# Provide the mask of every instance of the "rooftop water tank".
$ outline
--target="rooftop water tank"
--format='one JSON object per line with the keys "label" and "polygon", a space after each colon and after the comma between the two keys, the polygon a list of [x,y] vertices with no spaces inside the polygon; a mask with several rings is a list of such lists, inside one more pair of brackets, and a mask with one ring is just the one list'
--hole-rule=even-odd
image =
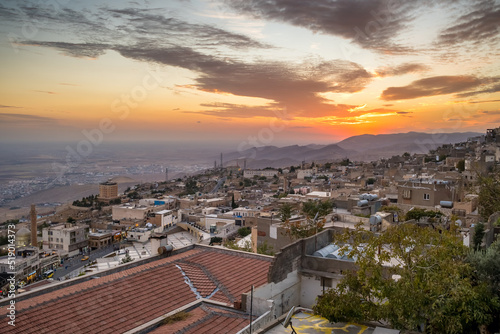
{"label": "rooftop water tank", "polygon": [[381,223],[382,221],[382,217],[378,215],[372,215],[369,220],[370,224],[372,225],[376,225]]}
{"label": "rooftop water tank", "polygon": [[313,256],[320,257],[327,257],[327,255],[333,252],[339,248],[339,246],[332,244],[331,244],[327,246],[321,249],[320,249],[313,253]]}
{"label": "rooftop water tank", "polygon": [[453,208],[453,202],[451,201],[440,201],[440,206],[444,208]]}
{"label": "rooftop water tank", "polygon": [[357,202],[357,206],[360,207],[368,206],[368,202],[369,204],[368,200],[361,200]]}

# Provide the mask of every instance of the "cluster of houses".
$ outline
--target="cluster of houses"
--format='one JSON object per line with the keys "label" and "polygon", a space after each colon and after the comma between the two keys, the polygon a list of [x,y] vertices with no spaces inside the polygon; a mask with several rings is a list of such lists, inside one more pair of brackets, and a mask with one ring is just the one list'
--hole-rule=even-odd
{"label": "cluster of houses", "polygon": [[[259,316],[267,315],[269,319],[283,315],[292,305],[313,306],[316,297],[326,288],[334,286],[341,276],[343,270],[353,268],[352,259],[329,256],[327,251],[334,234],[360,223],[368,230],[381,232],[390,225],[399,223],[399,216],[417,208],[440,211],[445,219],[455,216],[463,232],[464,243],[468,244],[475,225],[480,221],[475,184],[478,175],[485,175],[500,162],[500,128],[490,130],[483,136],[472,138],[463,143],[445,145],[427,154],[406,154],[372,162],[308,162],[296,167],[258,170],[243,169],[236,165],[218,168],[190,178],[196,182],[196,189],[206,189],[208,184],[214,186],[214,191],[195,191],[189,194],[155,190],[153,197],[150,189],[159,189],[159,184],[138,187],[134,190],[144,197],[135,201],[118,195],[114,182],[102,183],[99,196],[110,201],[120,197],[122,203],[110,206],[109,216],[98,217],[74,224],[59,224],[42,228],[42,249],[29,244],[26,229],[18,232],[18,239],[27,241],[17,248],[22,258],[31,258],[30,249],[36,249],[37,264],[28,264],[18,272],[19,280],[31,279],[29,275],[56,264],[59,258],[109,246],[113,244],[140,243],[154,243],[150,261],[162,258],[164,246],[177,234],[190,235],[189,243],[173,247],[173,257],[184,252],[206,253],[215,258],[220,254],[264,261],[266,269],[260,285],[252,295],[254,299],[253,312]],[[306,218],[301,211],[302,204],[308,201],[331,201],[333,209],[324,219],[325,230],[311,238],[297,240],[287,232],[280,210],[286,204],[293,209],[287,220],[299,224],[306,224]],[[218,246],[209,246],[214,237],[225,239],[237,237],[241,228],[249,228],[248,244],[254,254],[243,255],[237,251]],[[234,295],[226,291],[225,307],[248,313],[250,309],[249,286]],[[214,269],[197,258],[190,265],[179,257],[176,263],[185,276],[197,268],[207,274],[216,287],[219,282]],[[186,180],[179,179],[165,183],[170,189],[184,189]],[[264,246],[274,257],[259,254],[258,248]],[[50,254],[43,264],[41,254]],[[210,303],[209,297],[203,297],[202,303]],[[493,226],[487,226],[487,232],[493,233]],[[0,262],[0,270],[6,270]]]}

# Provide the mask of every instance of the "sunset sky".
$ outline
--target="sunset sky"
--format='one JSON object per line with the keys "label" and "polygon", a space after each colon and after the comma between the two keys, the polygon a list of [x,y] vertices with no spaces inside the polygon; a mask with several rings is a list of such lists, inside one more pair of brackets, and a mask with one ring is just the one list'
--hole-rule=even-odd
{"label": "sunset sky", "polygon": [[235,0],[59,1],[23,1],[3,0],[0,4],[0,138],[4,141],[78,140],[99,130],[108,141],[221,141],[239,143],[253,139],[257,145],[332,143],[353,135],[410,132],[481,132],[500,125],[500,1],[328,0]]}

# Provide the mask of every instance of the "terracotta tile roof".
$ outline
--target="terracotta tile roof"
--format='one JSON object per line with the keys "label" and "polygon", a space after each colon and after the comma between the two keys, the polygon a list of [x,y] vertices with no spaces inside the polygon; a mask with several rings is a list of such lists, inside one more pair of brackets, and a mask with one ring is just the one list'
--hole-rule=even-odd
{"label": "terracotta tile roof", "polygon": [[226,309],[208,306],[206,303],[188,312],[189,316],[185,319],[171,324],[166,324],[159,327],[149,333],[150,334],[196,334],[200,333],[215,334],[213,333],[222,334],[236,333],[237,332],[249,324],[249,316],[243,313]]}
{"label": "terracotta tile roof", "polygon": [[184,259],[183,262],[197,264],[206,269],[221,286],[221,290],[231,302],[237,301],[241,301],[241,294],[251,291],[251,285],[260,286],[267,283],[267,274],[269,269],[270,261],[247,257],[239,253],[231,254],[224,252],[211,251],[199,253]]}
{"label": "terracotta tile roof", "polygon": [[[16,303],[16,327],[9,327],[9,333],[21,333],[25,334],[36,333],[122,333],[137,327],[195,301],[199,296],[195,292],[199,293],[202,297],[231,304],[237,300],[241,300],[241,294],[250,291],[250,285],[258,286],[267,283],[267,274],[271,261],[266,258],[246,256],[237,252],[216,250],[208,247],[196,247],[191,250],[96,279],[90,280],[37,296]],[[243,321],[214,312],[206,312],[205,316],[195,316],[199,320],[210,316],[210,323],[218,326],[222,322],[226,323],[225,328],[237,328]],[[7,322],[1,322],[0,332],[4,332],[3,326],[8,326]],[[0,311],[2,317],[7,313],[4,306]],[[194,290],[187,283],[186,276],[188,277]],[[198,330],[189,333],[203,333]],[[211,333],[224,333],[217,330]]]}

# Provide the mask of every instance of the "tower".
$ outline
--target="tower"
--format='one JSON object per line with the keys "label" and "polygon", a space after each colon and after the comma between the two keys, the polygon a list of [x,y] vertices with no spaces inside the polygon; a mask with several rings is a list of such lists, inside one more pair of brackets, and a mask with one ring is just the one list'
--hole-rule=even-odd
{"label": "tower", "polygon": [[246,170],[246,165],[247,161],[248,160],[244,159],[244,166],[243,170]]}
{"label": "tower", "polygon": [[221,151],[220,160],[220,167],[222,170],[223,166],[223,155]]}
{"label": "tower", "polygon": [[169,168],[165,167],[165,181],[168,181],[168,169]]}
{"label": "tower", "polygon": [[35,247],[38,247],[37,238],[37,216],[36,211],[35,204],[33,204],[32,203],[30,212],[31,226],[31,245]]}

